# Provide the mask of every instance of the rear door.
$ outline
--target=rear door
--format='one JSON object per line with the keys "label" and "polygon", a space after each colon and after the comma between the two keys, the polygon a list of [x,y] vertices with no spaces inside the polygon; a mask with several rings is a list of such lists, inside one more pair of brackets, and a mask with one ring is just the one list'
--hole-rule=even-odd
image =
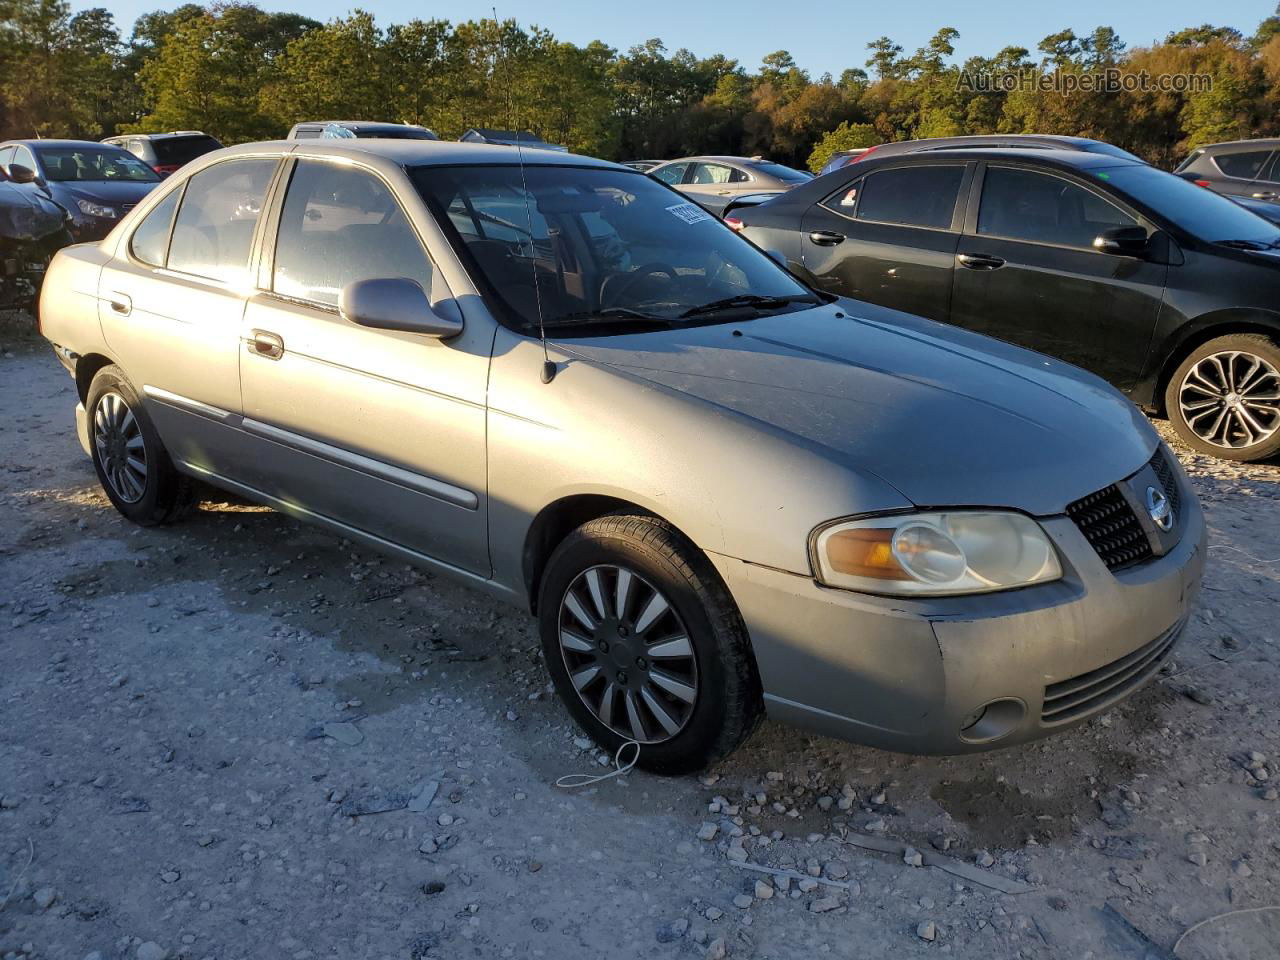
{"label": "rear door", "polygon": [[954,261],[964,209],[958,200],[972,175],[973,163],[932,159],[926,163],[919,162],[880,168],[862,176],[846,180],[841,187],[803,215],[801,247],[804,266],[816,277],[820,287],[834,294],[862,300],[938,320],[946,320],[949,312]]}
{"label": "rear door", "polygon": [[235,427],[241,407],[238,355],[240,324],[251,282],[250,266],[263,202],[279,163],[279,157],[248,157],[222,161],[198,173],[154,204],[102,271],[99,287],[99,315],[107,345],[140,394],[173,459],[198,472],[218,472],[236,479],[242,454]]}
{"label": "rear door", "polygon": [[1259,148],[1211,154],[1209,163],[1218,173],[1212,177],[1212,190],[1229,195],[1252,196],[1258,199],[1275,199],[1277,186],[1261,180],[1273,157],[1273,151],[1269,148]]}
{"label": "rear door", "polygon": [[692,172],[680,189],[705,208],[719,215],[735,194],[741,192],[750,185],[748,179],[744,173],[727,164],[715,162],[698,162],[693,165]]}
{"label": "rear door", "polygon": [[957,252],[951,323],[1061,358],[1096,373],[1123,390],[1132,386],[1142,366],[1161,304],[1168,267],[1165,262],[1103,253],[1093,247],[1094,238],[1109,228],[1143,226],[1155,237],[1155,229],[1093,186],[1048,170],[990,163],[981,176],[980,201],[970,215]]}

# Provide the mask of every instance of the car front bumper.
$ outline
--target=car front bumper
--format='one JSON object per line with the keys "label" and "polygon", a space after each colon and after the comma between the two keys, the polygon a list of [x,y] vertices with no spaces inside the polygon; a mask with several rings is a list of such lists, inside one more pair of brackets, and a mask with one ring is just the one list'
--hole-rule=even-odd
{"label": "car front bumper", "polygon": [[[828,735],[906,753],[957,754],[1013,745],[1065,730],[1107,709],[1147,683],[1169,655],[1198,593],[1205,554],[1205,523],[1197,500],[1186,492],[1176,545],[1163,555],[1124,570],[1110,571],[1072,520],[1064,516],[1040,521],[1063,557],[1064,577],[1055,583],[999,593],[921,600],[870,596],[823,587],[810,578],[717,555],[712,558],[738,604],[750,635],[770,717]],[[961,732],[983,706],[990,705],[983,720]]]}

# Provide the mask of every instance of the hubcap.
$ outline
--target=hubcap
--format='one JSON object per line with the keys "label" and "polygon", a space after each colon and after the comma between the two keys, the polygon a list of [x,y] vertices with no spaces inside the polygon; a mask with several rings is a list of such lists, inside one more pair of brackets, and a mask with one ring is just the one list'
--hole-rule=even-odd
{"label": "hubcap", "polygon": [[1183,418],[1194,434],[1206,443],[1225,448],[1246,448],[1267,440],[1280,429],[1280,371],[1266,360],[1254,354],[1237,351],[1224,351],[1203,358],[1190,369],[1179,387],[1178,401]]}
{"label": "hubcap", "polygon": [[146,491],[148,470],[144,440],[137,420],[124,398],[119,393],[107,392],[100,397],[94,411],[93,430],[94,442],[99,462],[112,492],[120,499],[129,503],[138,502]]}
{"label": "hubcap", "polygon": [[645,744],[661,743],[675,737],[687,724],[698,698],[698,674],[692,644],[682,621],[663,593],[626,566],[600,565],[585,569],[570,585],[561,602],[558,621],[560,649],[566,669],[581,701],[601,722],[618,735]]}

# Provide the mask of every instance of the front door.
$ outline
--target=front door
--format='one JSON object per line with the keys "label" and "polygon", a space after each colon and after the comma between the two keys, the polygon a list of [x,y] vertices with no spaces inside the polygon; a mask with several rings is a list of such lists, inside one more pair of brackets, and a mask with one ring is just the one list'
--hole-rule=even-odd
{"label": "front door", "polygon": [[278,158],[250,158],[222,161],[197,174],[154,204],[121,250],[105,267],[99,280],[99,315],[106,342],[139,391],[170,455],[187,469],[236,476],[234,465],[240,452],[236,428],[241,406],[238,350],[240,325],[250,282],[250,259],[260,214]]}
{"label": "front door", "polygon": [[1122,390],[1131,387],[1143,365],[1161,304],[1168,267],[1164,262],[1099,252],[1092,243],[1101,232],[1112,228],[1142,226],[1138,218],[1090,187],[1050,172],[992,164],[986,168],[977,217],[958,245],[951,318],[952,323],[1060,358],[1094,372]]}
{"label": "front door", "polygon": [[805,213],[802,224],[801,250],[804,265],[826,291],[938,320],[947,319],[951,294],[953,265],[963,211],[957,203],[972,164],[941,161],[876,170],[866,176],[848,179],[839,189]]}
{"label": "front door", "polygon": [[340,316],[336,305],[343,286],[361,279],[405,277],[418,281],[441,310],[458,309],[393,190],[378,174],[358,166],[319,159],[300,159],[294,164],[282,205],[273,251],[264,251],[264,288],[247,304],[241,334],[240,369],[244,403],[243,429],[256,441],[258,453],[249,468],[251,486],[304,513],[326,518],[464,570],[487,576],[489,569],[486,528],[485,390],[494,329],[473,323],[449,343],[415,334],[359,327]]}

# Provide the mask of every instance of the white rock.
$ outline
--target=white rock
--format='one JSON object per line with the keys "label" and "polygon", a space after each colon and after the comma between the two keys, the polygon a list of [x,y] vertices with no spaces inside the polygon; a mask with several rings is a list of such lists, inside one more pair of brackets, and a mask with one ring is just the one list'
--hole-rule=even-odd
{"label": "white rock", "polygon": [[756,899],[763,900],[770,900],[774,895],[774,888],[769,884],[762,880],[756,880],[754,888],[754,894]]}
{"label": "white rock", "polygon": [[916,930],[917,936],[921,939],[931,942],[935,941],[938,933],[936,923],[930,920],[926,920],[920,922]]}

